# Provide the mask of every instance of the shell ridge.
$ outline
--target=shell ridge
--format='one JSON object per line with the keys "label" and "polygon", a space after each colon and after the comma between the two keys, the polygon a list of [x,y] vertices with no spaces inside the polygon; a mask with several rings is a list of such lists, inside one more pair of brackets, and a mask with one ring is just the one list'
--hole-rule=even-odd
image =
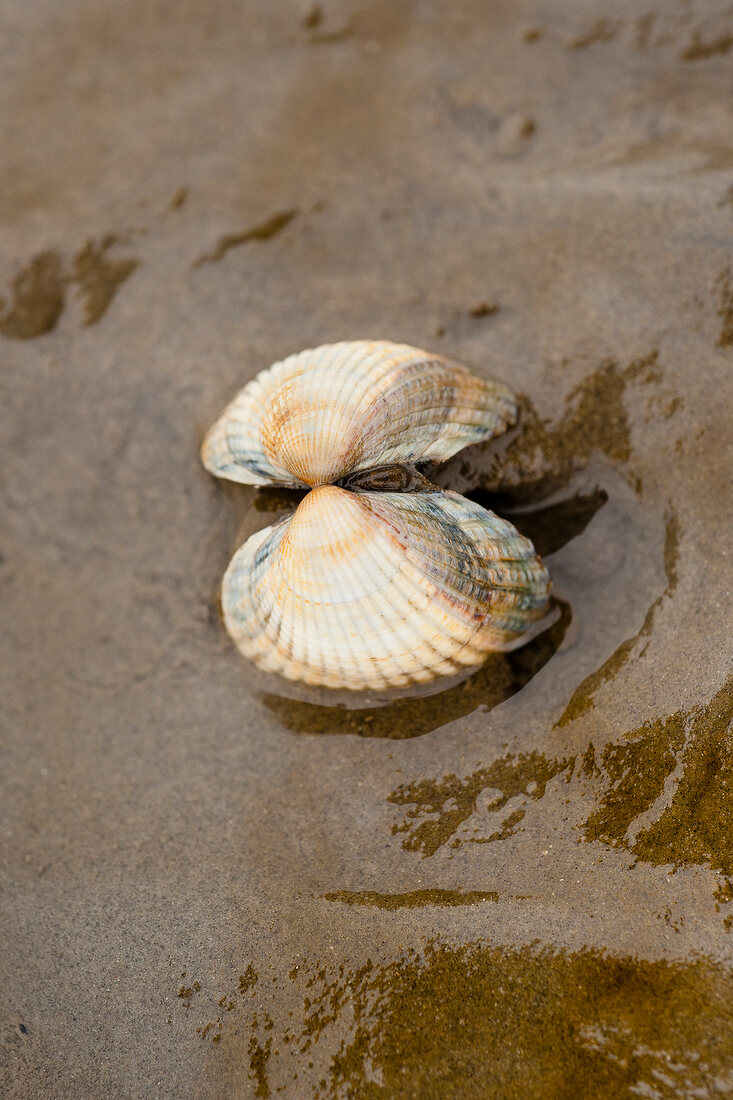
{"label": "shell ridge", "polygon": [[[367,552],[376,567],[389,583],[394,581],[394,575],[388,576],[384,568],[384,561],[380,559],[376,552],[376,548],[372,542],[367,546]],[[372,661],[371,674],[378,678],[379,682],[374,686],[381,688],[389,685],[389,680],[384,675],[377,661]],[[354,633],[359,635],[360,631],[355,619],[355,612],[354,601],[348,600],[345,607],[347,613],[354,624]],[[348,577],[353,573],[352,562],[347,563],[348,571],[344,573],[344,587],[349,590]],[[394,655],[401,669],[401,676],[409,676],[408,672],[404,667],[404,663],[400,660],[398,655]],[[385,539],[385,532],[375,528],[375,532],[378,538]],[[383,621],[384,617],[381,613],[381,606],[377,603],[377,609]],[[359,507],[363,507],[362,502],[355,497]],[[399,627],[401,632],[403,624],[399,623]]]}
{"label": "shell ridge", "polygon": [[[454,595],[467,607],[472,603],[482,608],[479,618],[481,625],[491,619],[491,628],[508,629],[519,635],[527,623],[540,617],[545,613],[549,587],[549,575],[536,556],[530,542],[520,536],[517,541],[522,552],[531,554],[531,559],[526,562],[510,561],[509,568],[498,574],[496,570],[486,572],[484,581],[454,569],[449,576],[456,582],[451,587]],[[483,519],[490,533],[495,515],[456,494],[430,493],[435,510],[439,513],[449,508],[453,518],[459,501],[477,519]],[[482,543],[472,538],[463,552],[474,565],[481,562]],[[444,580],[448,579],[445,556],[435,557],[436,567],[444,571]],[[407,553],[420,568],[419,556],[415,553],[413,541],[409,539]],[[403,508],[410,509],[414,505],[401,503],[410,495],[379,494],[383,496],[394,496]],[[517,595],[510,606],[504,593]],[[499,519],[502,530],[511,529],[511,525]],[[481,531],[484,543],[490,536],[485,529]],[[420,551],[424,556],[426,547],[422,542]],[[465,534],[457,524],[456,529],[459,535]],[[430,575],[435,579],[435,571]]]}
{"label": "shell ridge", "polygon": [[[450,543],[444,550],[424,522],[424,516],[419,516],[423,520],[422,529],[428,533],[420,538],[415,529],[418,523],[407,520],[411,530],[404,540],[406,552],[412,559],[417,568],[421,568],[420,556],[425,557],[430,563],[430,570],[422,569],[433,580],[442,572],[446,580],[450,577],[452,589],[457,597],[464,599],[475,598],[479,585],[487,598],[490,585],[481,583],[480,578],[470,574],[467,567],[462,568],[462,561],[474,562],[478,556],[478,546],[459,526],[455,525]],[[395,496],[397,500],[388,502],[394,507],[398,504],[408,513],[417,507],[409,501],[409,494],[379,494],[379,497]],[[432,517],[436,524],[445,523],[445,518],[437,507]],[[443,494],[437,492],[433,494],[421,494],[420,500],[429,500],[433,496],[437,504]],[[385,507],[381,500],[374,500],[376,510],[383,511]],[[456,543],[460,543],[460,558],[457,552]]]}
{"label": "shell ridge", "polygon": [[[346,659],[347,648],[343,645],[343,638],[340,643],[337,641],[331,616],[324,616],[324,626],[327,631],[331,645],[329,650],[337,667],[336,676],[337,680],[343,683],[348,683],[350,678],[354,678],[356,667],[353,658],[349,663]],[[349,597],[348,574],[335,569],[332,573],[332,580],[335,580],[337,587],[339,610],[345,613],[352,636],[358,635],[357,626]],[[322,653],[322,664],[325,668],[324,653]]]}
{"label": "shell ridge", "polygon": [[[386,634],[396,636],[402,643],[402,649],[391,649],[391,657],[400,666],[402,680],[425,680],[424,672],[437,665],[434,658],[429,665],[423,663],[421,668],[411,669],[408,662],[411,654],[426,644],[442,663],[447,655],[425,636],[425,622],[431,622],[436,635],[441,636],[441,624],[434,614],[424,584],[415,583],[414,577],[404,577],[405,569],[409,563],[405,562],[400,566],[401,582],[409,582],[409,591],[405,591],[403,585],[395,582],[395,574],[386,577],[390,585],[388,605],[376,601],[376,609],[384,625]],[[377,569],[384,573],[383,560],[379,556],[377,546],[370,544],[369,553]],[[401,551],[401,544],[391,539],[391,550]],[[399,616],[391,619],[387,617],[388,612],[399,609]],[[382,541],[388,533],[380,523],[379,533]],[[416,606],[420,625],[414,624]],[[375,673],[379,668],[379,658],[373,667]],[[381,589],[374,594],[379,597]],[[363,508],[363,500],[358,502]]]}
{"label": "shell ridge", "polygon": [[[430,621],[434,634],[434,639],[423,638],[423,642],[428,643],[432,651],[443,661],[453,662],[453,653],[447,652],[437,644],[438,639],[445,640],[445,624],[438,614],[435,604],[430,604],[426,612],[426,621]],[[473,614],[467,614],[459,603],[451,598],[451,594],[446,592],[443,596],[438,590],[438,599],[444,601],[449,611],[474,633],[480,625]],[[425,575],[417,563],[408,555],[409,564],[416,575],[406,577],[413,591],[424,592],[424,581],[434,582],[434,578]],[[405,615],[405,601],[412,605],[406,593],[397,589],[392,597],[395,602],[401,601],[400,614]],[[471,644],[471,639],[469,635],[461,649]],[[398,498],[406,499],[404,494],[397,494]],[[381,496],[388,496],[391,494],[377,494]],[[460,661],[456,667],[460,667]]]}

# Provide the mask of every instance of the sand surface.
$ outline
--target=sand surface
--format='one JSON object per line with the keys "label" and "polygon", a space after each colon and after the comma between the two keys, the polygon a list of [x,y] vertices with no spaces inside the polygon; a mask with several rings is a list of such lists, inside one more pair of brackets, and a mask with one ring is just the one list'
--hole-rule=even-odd
{"label": "sand surface", "polygon": [[[455,1097],[715,1097],[733,1092],[733,739],[731,733],[730,496],[733,340],[733,5],[717,1],[325,0],[322,7],[276,0],[5,0],[0,9],[0,316],[2,836],[0,1093],[8,1098]],[[260,676],[238,656],[219,621],[216,586],[236,545],[289,507],[285,497],[214,483],[197,459],[202,434],[237,389],[274,359],[319,342],[385,337],[455,356],[522,393],[522,425],[498,444],[457,455],[438,478],[511,515],[548,558],[560,617],[534,642],[441,694],[352,710]]]}

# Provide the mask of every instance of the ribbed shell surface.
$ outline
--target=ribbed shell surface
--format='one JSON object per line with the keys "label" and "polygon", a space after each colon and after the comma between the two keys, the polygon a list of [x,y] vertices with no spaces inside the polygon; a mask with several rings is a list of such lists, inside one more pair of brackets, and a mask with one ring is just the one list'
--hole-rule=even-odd
{"label": "ribbed shell surface", "polygon": [[386,688],[432,680],[481,663],[488,650],[511,648],[532,623],[543,616],[547,605],[550,578],[528,542],[507,522],[454,493],[434,492],[404,493],[352,493],[335,486],[321,486],[307,495],[293,516],[251,537],[233,558],[223,580],[222,602],[226,626],[240,650],[262,668],[305,683],[357,690]]}
{"label": "ribbed shell surface", "polygon": [[322,346],[293,355],[257,375],[231,402],[206,437],[202,450],[203,465],[214,475],[254,485],[275,484],[299,488],[334,483],[347,474],[387,464],[446,460],[464,446],[496,436],[516,420],[516,401],[502,384],[481,379],[459,364],[406,345],[364,340]]}

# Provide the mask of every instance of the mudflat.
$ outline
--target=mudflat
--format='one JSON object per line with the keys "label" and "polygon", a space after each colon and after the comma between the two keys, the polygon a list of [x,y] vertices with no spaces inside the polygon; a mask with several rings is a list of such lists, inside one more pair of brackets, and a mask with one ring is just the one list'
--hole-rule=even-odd
{"label": "mudflat", "polygon": [[[2,836],[0,1091],[9,1098],[182,1097],[711,1097],[733,1092],[733,775],[730,533],[733,382],[733,9],[713,2],[430,0],[177,0],[6,0],[0,11],[0,316]],[[465,682],[424,697],[358,699],[304,691],[258,674],[232,647],[218,615],[218,582],[240,540],[293,507],[290,495],[214,483],[197,458],[202,435],[237,389],[275,359],[311,345],[363,336],[403,341],[460,359],[521,394],[522,423],[501,441],[459,454],[433,476],[512,519],[544,555],[554,578],[555,623],[522,650],[495,657]]]}

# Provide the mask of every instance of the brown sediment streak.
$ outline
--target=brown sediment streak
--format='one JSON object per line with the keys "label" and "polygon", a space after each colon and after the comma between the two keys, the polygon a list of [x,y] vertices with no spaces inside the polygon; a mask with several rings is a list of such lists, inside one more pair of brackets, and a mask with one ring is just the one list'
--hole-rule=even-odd
{"label": "brown sediment streak", "polygon": [[604,18],[600,18],[587,33],[572,40],[568,43],[572,49],[580,50],[599,42],[604,42],[612,40],[617,34],[620,28],[618,24],[613,24]]}
{"label": "brown sediment streak", "polygon": [[107,254],[110,248],[122,239],[116,234],[109,233],[97,241],[89,240],[75,256],[70,274],[65,272],[61,256],[54,250],[47,250],[34,257],[14,278],[11,283],[13,302],[7,309],[4,299],[0,296],[0,334],[11,339],[26,340],[50,333],[56,326],[65,306],[67,285],[75,283],[84,300],[84,324],[89,325],[96,323],[105,313],[123,282],[130,277],[139,264],[137,258],[110,259]]}
{"label": "brown sediment streak", "polygon": [[214,249],[209,253],[203,254],[194,261],[193,268],[197,268],[203,264],[219,262],[230,250],[243,244],[254,241],[265,241],[271,239],[287,226],[296,216],[298,212],[297,208],[277,213],[255,227],[221,237]]}
{"label": "brown sediment streak", "polygon": [[115,234],[108,234],[99,241],[89,240],[75,257],[73,267],[73,278],[85,300],[84,309],[86,325],[92,325],[101,319],[114,298],[119,288],[138,267],[139,261],[133,257],[114,260],[108,257],[107,253],[112,246],[122,239]]}
{"label": "brown sediment streak", "polygon": [[442,906],[446,907],[475,905],[484,902],[499,902],[499,894],[495,891],[462,891],[433,888],[429,888],[400,894],[382,893],[371,891],[349,891],[345,890],[324,894],[324,900],[341,902],[346,904],[367,906],[388,910],[420,908],[427,906]]}
{"label": "brown sediment streak", "polygon": [[184,185],[177,190],[171,199],[168,206],[168,211],[180,210],[185,204],[189,196],[189,188]]}
{"label": "brown sediment streak", "polygon": [[8,338],[19,340],[31,339],[51,332],[55,327],[64,308],[66,279],[63,273],[61,257],[55,250],[47,250],[37,255],[12,279],[11,286],[13,297],[12,304],[6,308],[5,300],[0,296],[0,334]]}
{"label": "brown sediment streak", "polygon": [[716,38],[705,41],[698,32],[694,32],[691,40],[687,47],[679,54],[680,60],[687,61],[692,61],[704,59],[717,55],[726,55],[733,45],[733,33],[725,31]]}
{"label": "brown sediment streak", "polygon": [[717,343],[719,347],[727,349],[733,346],[733,285],[731,281],[731,272],[730,268],[721,273],[716,282],[719,289],[719,300],[718,315],[721,321],[721,328]]}
{"label": "brown sediment streak", "polygon": [[500,310],[500,305],[495,302],[489,302],[485,301],[479,303],[468,310],[469,315],[474,318],[481,318],[495,314]]}
{"label": "brown sediment streak", "polygon": [[321,31],[315,30],[310,33],[308,41],[314,45],[331,44],[340,42],[345,40],[352,36],[354,32],[354,28],[351,21],[347,21],[342,27],[329,31]]}

